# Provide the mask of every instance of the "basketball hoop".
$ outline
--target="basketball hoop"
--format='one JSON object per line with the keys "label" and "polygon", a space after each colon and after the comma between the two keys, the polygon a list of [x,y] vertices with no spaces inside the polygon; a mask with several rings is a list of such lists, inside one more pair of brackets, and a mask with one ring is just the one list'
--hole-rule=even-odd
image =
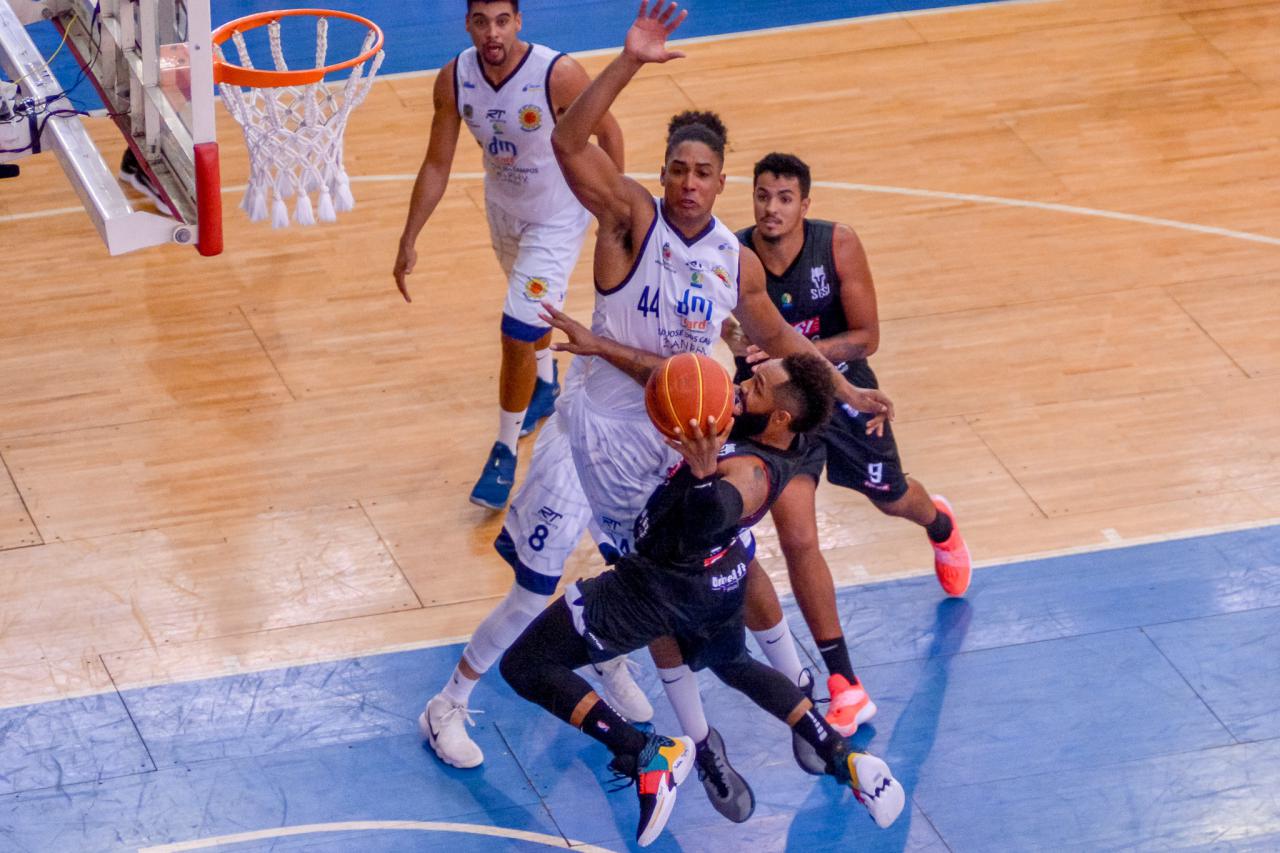
{"label": "basketball hoop", "polygon": [[[348,12],[320,9],[298,9],[258,13],[227,23],[213,32],[214,76],[227,109],[243,128],[250,159],[250,179],[241,205],[253,222],[268,218],[268,194],[274,228],[289,226],[288,199],[295,198],[294,219],[301,225],[335,221],[337,213],[352,210],[354,202],[344,164],[343,136],[349,115],[365,98],[383,59],[383,32],[370,20]],[[315,67],[308,69],[289,69],[281,46],[280,19],[295,16],[316,18]],[[326,64],[330,18],[349,20],[368,28],[358,57],[335,64]],[[275,70],[254,68],[244,37],[245,32],[265,27]],[[324,84],[324,75],[350,68],[351,74],[337,95]],[[236,47],[240,64],[226,62],[221,46],[230,39]],[[314,210],[310,193],[318,193]]]}

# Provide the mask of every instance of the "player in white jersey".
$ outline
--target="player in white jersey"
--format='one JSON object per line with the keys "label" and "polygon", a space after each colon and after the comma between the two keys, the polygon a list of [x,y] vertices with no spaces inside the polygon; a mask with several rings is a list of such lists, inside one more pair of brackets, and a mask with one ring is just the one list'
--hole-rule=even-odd
{"label": "player in white jersey", "polygon": [[[563,396],[539,437],[525,482],[513,500],[496,547],[515,570],[516,582],[506,600],[478,627],[446,689],[428,704],[427,723],[465,701],[474,683],[476,656],[507,648],[552,597],[566,560],[593,517],[620,553],[629,550],[635,519],[678,455],[663,442],[645,414],[642,387],[618,369],[643,355],[649,366],[677,351],[708,352],[731,310],[754,340],[763,335],[770,353],[814,352],[813,346],[781,318],[765,291],[763,266],[752,252],[734,245],[734,233],[711,215],[715,198],[723,189],[724,129],[712,113],[685,114],[674,120],[662,172],[663,198],[655,200],[643,186],[627,177],[588,137],[619,93],[643,64],[674,58],[665,48],[665,37],[678,25],[673,6],[647,13],[643,4],[622,54],[583,92],[559,122],[551,140],[570,187],[599,223],[594,262],[597,296],[591,350],[576,349],[573,340],[560,348],[600,358],[576,358]],[[741,820],[744,782],[728,766],[703,717],[693,676],[677,657],[669,668],[659,663],[665,686],[685,697],[675,704],[683,726],[699,745],[699,766],[707,770],[706,786],[730,790],[712,803]],[[856,408],[874,413],[877,424],[890,413],[889,400],[877,392],[854,388],[840,379],[840,398]],[[459,720],[446,736],[461,752],[469,741]],[[608,698],[624,716],[644,721],[617,704],[617,692],[610,689]],[[696,715],[679,709],[696,704]]]}
{"label": "player in white jersey", "polygon": [[[416,239],[437,205],[447,185],[461,125],[465,124],[483,151],[485,199],[492,244],[507,281],[508,291],[501,318],[502,359],[499,382],[499,430],[480,477],[471,494],[471,502],[497,510],[505,506],[514,479],[517,440],[551,413],[559,387],[549,344],[549,330],[538,314],[541,301],[563,304],[569,277],[578,257],[590,218],[568,188],[551,149],[550,136],[557,119],[589,81],[576,60],[543,46],[518,39],[522,22],[517,0],[468,0],[466,28],[474,44],[441,69],[434,86],[434,113],[427,152],[415,184],[394,270],[397,286],[407,302],[411,301],[406,280],[417,264]],[[621,130],[611,115],[604,115],[595,129],[599,143],[621,170],[624,162]]]}

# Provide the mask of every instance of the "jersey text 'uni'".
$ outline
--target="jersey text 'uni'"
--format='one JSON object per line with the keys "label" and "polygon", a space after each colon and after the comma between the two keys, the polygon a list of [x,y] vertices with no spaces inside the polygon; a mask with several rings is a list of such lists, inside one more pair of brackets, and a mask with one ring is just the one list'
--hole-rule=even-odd
{"label": "jersey text 'uni'", "polygon": [[[740,245],[735,233],[713,216],[701,233],[689,240],[666,217],[661,200],[654,199],[655,217],[630,273],[615,289],[597,292],[591,330],[609,339],[665,357],[684,352],[708,354],[720,333],[721,325],[736,307],[739,293],[739,265]],[[631,378],[597,357],[588,369],[584,389],[594,404],[622,413],[644,413],[643,388]]]}

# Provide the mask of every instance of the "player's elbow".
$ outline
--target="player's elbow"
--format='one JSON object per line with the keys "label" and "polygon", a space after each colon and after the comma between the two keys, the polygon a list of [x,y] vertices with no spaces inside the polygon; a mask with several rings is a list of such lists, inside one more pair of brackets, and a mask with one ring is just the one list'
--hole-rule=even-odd
{"label": "player's elbow", "polygon": [[878,330],[872,330],[868,336],[865,345],[865,357],[870,357],[878,350],[879,342],[879,337]]}
{"label": "player's elbow", "polygon": [[553,131],[551,137],[552,150],[558,161],[562,162],[568,157],[581,148],[580,142],[571,138],[564,123],[559,123]]}

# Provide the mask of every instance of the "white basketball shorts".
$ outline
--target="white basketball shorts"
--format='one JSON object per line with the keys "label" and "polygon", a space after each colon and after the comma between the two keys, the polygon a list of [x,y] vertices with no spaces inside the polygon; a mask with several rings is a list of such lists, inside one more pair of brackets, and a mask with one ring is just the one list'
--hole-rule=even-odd
{"label": "white basketball shorts", "polygon": [[493,204],[486,206],[493,250],[508,280],[508,290],[502,316],[502,334],[514,339],[531,342],[540,339],[550,328],[539,317],[541,303],[546,300],[559,308],[563,306],[567,292],[569,278],[577,262],[591,216],[577,205],[565,216],[549,223],[531,223],[515,217]]}

